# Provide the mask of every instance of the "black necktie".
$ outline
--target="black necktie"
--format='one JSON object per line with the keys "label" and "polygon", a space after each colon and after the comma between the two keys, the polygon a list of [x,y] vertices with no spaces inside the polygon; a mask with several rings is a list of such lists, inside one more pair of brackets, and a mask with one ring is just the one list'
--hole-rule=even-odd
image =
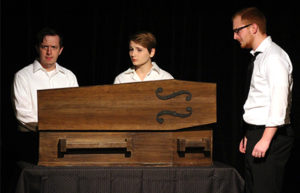
{"label": "black necktie", "polygon": [[249,64],[247,68],[247,71],[244,92],[244,98],[243,96],[244,101],[243,105],[244,105],[247,99],[250,88],[252,74],[253,72],[254,62],[256,58],[261,52],[255,52],[251,59]]}

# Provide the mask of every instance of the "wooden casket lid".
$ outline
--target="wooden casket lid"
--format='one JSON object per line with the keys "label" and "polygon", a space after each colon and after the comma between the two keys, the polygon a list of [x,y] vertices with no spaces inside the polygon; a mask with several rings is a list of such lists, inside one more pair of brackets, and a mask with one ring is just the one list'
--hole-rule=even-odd
{"label": "wooden casket lid", "polygon": [[216,122],[216,83],[210,83],[175,80],[161,80],[159,81],[152,81],[110,85],[88,86],[73,88],[68,88],[41,90],[38,91],[38,126],[39,130],[74,130],[72,131],[115,130],[173,130],[209,124]]}

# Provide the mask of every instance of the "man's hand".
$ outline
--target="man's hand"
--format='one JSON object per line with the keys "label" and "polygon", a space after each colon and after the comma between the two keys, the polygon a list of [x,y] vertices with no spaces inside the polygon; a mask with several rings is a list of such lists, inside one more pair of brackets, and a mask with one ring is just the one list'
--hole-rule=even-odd
{"label": "man's hand", "polygon": [[270,143],[270,141],[265,140],[261,139],[261,141],[260,139],[256,145],[255,145],[253,150],[252,152],[252,156],[257,158],[261,158],[265,157],[265,155],[269,147]]}
{"label": "man's hand", "polygon": [[239,150],[241,153],[245,153],[246,151],[247,139],[245,136],[241,141],[239,146]]}
{"label": "man's hand", "polygon": [[277,128],[275,127],[266,127],[263,134],[262,138],[260,139],[254,147],[252,152],[252,156],[257,158],[261,158],[265,157],[266,153],[269,148],[270,142],[271,144],[272,139],[275,134],[277,130]]}

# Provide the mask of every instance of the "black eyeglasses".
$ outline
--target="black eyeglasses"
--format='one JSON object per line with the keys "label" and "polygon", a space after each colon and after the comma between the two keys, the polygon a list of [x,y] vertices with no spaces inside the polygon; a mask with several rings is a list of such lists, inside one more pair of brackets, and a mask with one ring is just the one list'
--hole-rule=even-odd
{"label": "black eyeglasses", "polygon": [[233,29],[234,34],[235,32],[237,35],[240,31],[241,30],[250,26],[251,25],[253,24],[249,24],[235,29]]}

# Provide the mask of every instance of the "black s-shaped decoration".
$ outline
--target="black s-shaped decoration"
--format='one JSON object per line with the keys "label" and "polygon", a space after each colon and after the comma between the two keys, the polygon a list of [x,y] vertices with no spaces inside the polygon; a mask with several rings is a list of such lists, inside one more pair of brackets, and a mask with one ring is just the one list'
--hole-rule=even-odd
{"label": "black s-shaped decoration", "polygon": [[186,101],[190,101],[192,97],[192,94],[188,91],[183,90],[176,92],[173,93],[169,95],[163,96],[162,96],[158,94],[163,92],[163,88],[159,87],[159,89],[158,87],[156,91],[156,95],[159,99],[163,100],[167,100],[175,97],[179,95],[185,94],[189,95],[186,97]]}
{"label": "black s-shaped decoration", "polygon": [[[187,107],[186,110],[189,113],[185,114],[182,114],[178,113],[175,111],[164,110],[158,113],[156,117],[157,122],[161,124],[165,121],[164,120],[163,118],[160,118],[160,116],[165,115],[169,115],[177,117],[185,118],[190,116],[192,113],[192,109],[191,107]],[[189,91],[183,90],[176,92],[173,93],[169,95],[163,96],[162,96],[158,94],[163,92],[163,88],[159,87],[161,88],[157,88],[156,92],[156,96],[160,99],[162,100],[166,100],[177,97],[178,96],[183,94],[187,94],[186,101],[190,101],[192,97],[192,95]]]}

